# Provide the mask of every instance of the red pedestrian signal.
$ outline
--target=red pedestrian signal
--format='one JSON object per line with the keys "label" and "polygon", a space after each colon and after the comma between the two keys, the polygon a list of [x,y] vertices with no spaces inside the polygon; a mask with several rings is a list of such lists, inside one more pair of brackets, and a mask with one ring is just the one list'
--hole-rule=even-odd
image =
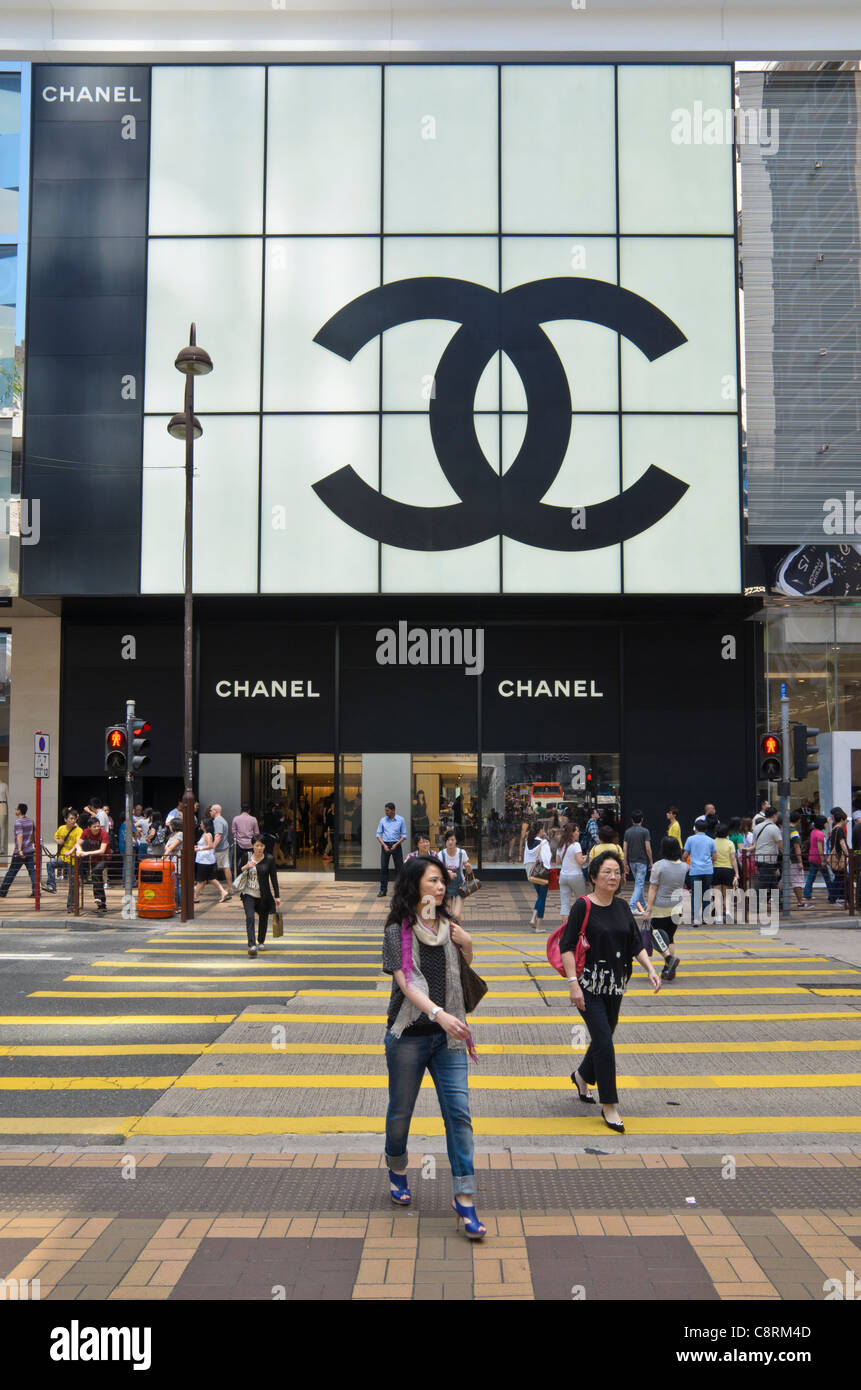
{"label": "red pedestrian signal", "polygon": [[124,726],[116,725],[107,727],[105,734],[105,772],[110,777],[118,777],[125,776],[127,769],[127,734]]}
{"label": "red pedestrian signal", "polygon": [[760,740],[759,776],[761,781],[776,781],[782,777],[782,741],[779,735],[773,732],[767,732]]}

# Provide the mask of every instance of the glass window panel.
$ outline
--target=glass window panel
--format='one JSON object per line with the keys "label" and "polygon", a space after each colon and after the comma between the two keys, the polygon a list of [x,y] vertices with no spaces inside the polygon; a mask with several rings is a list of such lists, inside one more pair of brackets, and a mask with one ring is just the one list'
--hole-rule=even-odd
{"label": "glass window panel", "polygon": [[380,172],[381,70],[378,66],[274,66],[269,69],[268,174],[266,211],[268,233],[378,232],[380,228]]}
{"label": "glass window panel", "polygon": [[454,829],[460,849],[465,851],[474,869],[478,866],[479,813],[478,804],[478,761],[475,754],[414,754],[411,759],[411,814],[412,848],[416,847],[417,838],[420,833],[428,834],[433,852],[440,849],[448,832]]}
{"label": "glass window panel", "polygon": [[525,844],[530,826],[536,824],[545,829],[553,846],[570,821],[584,827],[590,809],[597,808],[606,817],[618,819],[620,804],[619,754],[585,751],[568,753],[482,753],[480,774],[482,801],[482,866],[505,866],[522,869]]}
{"label": "glass window panel", "polygon": [[737,423],[735,417],[703,416],[624,416],[623,421],[623,474],[625,487],[629,487],[654,463],[689,484],[688,490],[672,510],[647,531],[624,543],[625,593],[733,594],[740,591],[739,480]]}
{"label": "glass window panel", "polygon": [[640,411],[656,410],[737,411],[735,302],[736,278],[734,245],[730,238],[621,239],[621,279],[624,287],[646,298],[678,325],[689,341],[653,362],[628,340],[622,342],[622,409]]}
{"label": "glass window panel", "polygon": [[[382,545],[382,590],[388,593],[435,593],[456,588],[464,592],[497,592],[499,588],[499,545],[496,537],[460,549],[418,553],[412,547],[412,538],[405,533],[402,548]],[[460,500],[445,478],[433,448],[427,421],[424,417],[401,415],[383,416],[383,492],[396,500],[417,506],[446,506]],[[495,469],[499,466],[494,458],[492,465]]]}
{"label": "glass window panel", "polygon": [[198,414],[208,411],[258,411],[260,396],[260,339],[262,247],[261,239],[221,239],[153,240],[149,242],[145,411],[172,413],[183,406],[184,379],[173,367],[178,350],[187,343],[190,322],[197,322],[197,342],[208,350],[213,362],[213,373],[195,379],[195,407]]}
{"label": "glass window panel", "polygon": [[[193,566],[193,586],[196,593],[254,593],[257,588],[258,478],[258,418],[252,417],[211,416],[204,421],[204,434],[195,443]],[[167,417],[150,417],[145,420],[141,536],[141,590],[150,593],[176,593],[184,589],[184,519],[185,497],[184,444],[167,435]]]}
{"label": "glass window panel", "polygon": [[610,66],[505,65],[502,70],[502,225],[506,232],[555,231],[611,232],[616,230],[614,70]]}
{"label": "glass window panel", "polygon": [[389,66],[385,72],[385,135],[384,230],[388,232],[494,232],[498,231],[497,179],[497,67],[454,64],[446,66]]}
{"label": "glass window panel", "polygon": [[310,415],[264,417],[261,555],[261,591],[283,593],[365,593],[378,591],[378,544],[340,521],[313,492],[312,484],[348,464],[373,488],[378,488],[378,416]]}
{"label": "glass window panel", "polygon": [[152,235],[175,234],[258,233],[262,231],[263,148],[264,138],[264,71],[263,67],[155,66],[152,77],[149,229]]}
{"label": "glass window panel", "polygon": [[[728,65],[652,65],[620,66],[618,99],[620,232],[733,233],[732,70]],[[727,140],[727,112],[730,116]]]}
{"label": "glass window panel", "polygon": [[341,754],[339,762],[338,803],[337,865],[339,869],[361,869],[362,863],[362,754]]}
{"label": "glass window panel", "polygon": [[267,239],[264,409],[315,411],[338,410],[379,410],[379,339],[374,338],[349,362],[313,341],[315,336],[332,315],[359,296],[379,284],[379,240],[368,238]]}
{"label": "glass window panel", "polygon": [[[383,408],[387,410],[427,410],[428,392],[433,389],[433,375],[443,351],[460,326],[458,322],[433,318],[431,309],[430,316],[389,329],[383,337]],[[416,237],[386,237],[384,244],[384,278],[386,283],[414,277],[433,276],[460,279],[498,290],[498,241],[494,238]],[[493,410],[498,408],[498,354],[494,354],[481,380],[475,398],[477,410]]]}
{"label": "glass window panel", "polygon": [[[560,277],[584,277],[617,284],[616,238],[518,237],[502,239],[502,281],[504,289],[536,280]],[[542,325],[564,365],[574,410],[618,410],[617,335],[604,327],[561,316]],[[508,410],[523,408],[524,400],[522,383],[512,364],[505,357],[503,365],[503,407]]]}
{"label": "glass window panel", "polygon": [[[559,473],[543,498],[524,498],[524,507],[536,504],[540,500],[548,504],[572,509],[600,502],[616,495],[619,491],[618,416],[575,416],[572,420],[572,435]],[[507,537],[503,540],[503,591],[507,593],[534,593],[546,588],[548,558],[552,574],[552,589],[560,592],[619,593],[621,588],[620,547],[615,545],[599,549],[568,552],[542,552]],[[503,430],[504,441],[517,430],[522,434],[524,422],[513,416],[505,416]],[[507,459],[513,451],[504,442],[504,455]]]}

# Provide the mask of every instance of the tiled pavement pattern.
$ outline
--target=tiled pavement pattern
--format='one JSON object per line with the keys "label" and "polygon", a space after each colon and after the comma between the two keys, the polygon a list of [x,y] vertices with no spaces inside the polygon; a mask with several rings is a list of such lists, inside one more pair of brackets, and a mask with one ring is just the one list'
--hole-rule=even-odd
{"label": "tiled pavement pattern", "polygon": [[[50,1300],[493,1300],[823,1300],[825,1279],[845,1280],[847,1269],[861,1279],[861,1206],[787,1206],[789,1196],[828,1187],[845,1195],[857,1194],[861,1153],[735,1155],[740,1178],[750,1169],[772,1194],[752,1210],[736,1210],[730,1182],[722,1205],[609,1205],[624,1175],[680,1177],[682,1189],[694,1186],[707,1156],[694,1163],[681,1155],[479,1155],[479,1187],[490,1189],[502,1174],[523,1180],[551,1171],[574,1192],[587,1176],[603,1188],[603,1198],[589,1205],[510,1209],[480,1203],[489,1238],[473,1245],[455,1233],[453,1218],[439,1210],[385,1210],[385,1175],[378,1155],[338,1154],[271,1155],[150,1153],[139,1161],[149,1178],[162,1177],[166,1197],[173,1179],[193,1168],[197,1203],[147,1216],[82,1209],[69,1190],[82,1168],[101,1184],[121,1184],[122,1157],[75,1152],[10,1153],[0,1152],[5,1191],[26,1182],[26,1170],[65,1171],[67,1196],[23,1215],[6,1200],[0,1212],[0,1278],[40,1282],[39,1297]],[[366,1169],[380,1200],[362,1210],[213,1210],[216,1181],[229,1172],[244,1182],[256,1174],[273,1185],[286,1170],[300,1169],[324,1183]]]}

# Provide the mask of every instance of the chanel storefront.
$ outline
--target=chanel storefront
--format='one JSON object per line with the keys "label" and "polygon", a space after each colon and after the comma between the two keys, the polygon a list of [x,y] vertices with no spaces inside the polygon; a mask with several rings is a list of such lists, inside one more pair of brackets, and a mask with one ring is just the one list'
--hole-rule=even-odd
{"label": "chanel storefront", "polygon": [[[196,383],[195,409],[204,431],[195,448],[196,735],[201,801],[278,803],[290,823],[284,855],[299,867],[315,857],[341,873],[370,872],[377,858],[373,832],[386,799],[433,834],[453,820],[482,867],[519,864],[523,815],[559,804],[643,805],[659,829],[666,800],[692,815],[706,798],[741,811],[751,799],[755,675],[742,592],[735,207],[732,146],[694,141],[680,113],[733,105],[730,64],[363,63],[34,67],[24,488],[41,502],[41,543],[25,552],[22,593],[61,599],[64,618],[62,768],[69,799],[87,794],[100,767],[101,731],[132,694],[158,727],[148,795],[173,804],[180,775],[184,483],[182,450],[165,429],[182,396],[174,359],[193,319],[215,369]],[[56,459],[75,475],[58,489]]]}

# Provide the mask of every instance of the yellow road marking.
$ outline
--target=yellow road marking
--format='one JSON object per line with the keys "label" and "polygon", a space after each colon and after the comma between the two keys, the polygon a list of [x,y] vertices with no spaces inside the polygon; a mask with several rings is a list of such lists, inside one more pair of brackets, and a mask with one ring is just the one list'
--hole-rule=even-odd
{"label": "yellow road marking", "polygon": [[[174,1117],[144,1116],[123,1132],[128,1136],[258,1135],[348,1133],[384,1133],[385,1117],[381,1115],[337,1116],[249,1117],[244,1116]],[[645,1118],[624,1116],[627,1132],[639,1135],[811,1134],[861,1134],[861,1117],[753,1117]],[[473,1131],[479,1135],[586,1135],[595,1138],[609,1134],[599,1117],[526,1118],[502,1116],[498,1117],[472,1117]],[[413,1119],[412,1135],[436,1137],[445,1134],[442,1118],[426,1117]],[[26,1132],[26,1121],[21,1121],[22,1132]],[[46,1133],[51,1121],[45,1121]]]}
{"label": "yellow road marking", "polygon": [[[69,974],[63,980],[70,983],[187,984],[194,982],[218,984],[234,983],[245,984],[252,982],[271,984],[282,983],[285,988],[292,988],[293,982],[290,977],[268,976],[260,970],[240,975],[207,975],[192,977],[187,975],[149,976]],[[797,994],[803,987],[800,983],[793,986],[764,986],[697,988],[672,987],[671,996],[715,996],[785,994]],[[301,972],[289,972],[299,980],[318,980],[331,979],[341,983],[353,982],[360,983],[383,978],[377,975],[318,976]],[[534,998],[535,990],[515,991],[493,990],[493,998]],[[647,983],[642,986],[632,985],[628,991],[628,996],[648,997],[654,993]],[[302,988],[295,992],[302,994],[343,996],[343,991],[309,990]],[[568,996],[565,987],[561,984],[545,989],[545,993]],[[57,997],[49,992],[39,991],[27,997]],[[78,996],[70,993],[67,997],[92,997],[87,995]],[[840,990],[826,992],[840,996]],[[353,991],[346,991],[345,997],[350,997]],[[370,991],[358,991],[359,996]],[[204,991],[199,997],[208,997]],[[857,992],[861,1003],[861,991]]]}
{"label": "yellow road marking", "polygon": [[[832,1011],[824,1012],[799,1010],[790,1012],[738,1012],[634,1015],[622,1014],[620,1022],[631,1024],[728,1022],[762,1022],[808,1020],[861,1021],[861,1011]],[[385,1014],[352,1014],[256,1012],[249,1010],[242,1013],[242,1022],[267,1022],[330,1023],[384,1026]],[[574,1010],[555,1013],[547,1011],[537,1015],[493,1016],[470,1016],[470,1027],[517,1025],[550,1025],[566,1029],[580,1018]],[[724,1043],[708,1043],[707,1048],[723,1047]]]}
{"label": "yellow road marking", "polygon": [[380,973],[348,974],[333,976],[311,974],[300,971],[284,972],[284,976],[267,974],[268,966],[253,967],[241,974],[202,974],[194,977],[188,974],[131,976],[123,974],[114,975],[71,974],[64,977],[64,981],[79,983],[182,983],[186,984],[197,981],[216,984],[231,983],[249,983],[253,981],[270,984],[282,982],[290,987],[289,975],[295,975],[298,979],[331,980],[341,983],[355,982],[364,983],[380,979]]}
{"label": "yellow road marking", "polygon": [[[37,991],[30,994],[29,998],[96,999],[182,999],[264,997],[282,998],[286,990],[283,985],[281,989],[265,990],[246,990],[148,991],[144,990],[108,991]],[[378,996],[376,990],[353,991],[323,990],[302,990],[303,996],[332,998],[365,998]],[[195,1016],[189,1014],[189,1021],[193,1021]]]}
{"label": "yellow road marking", "polygon": [[[249,965],[248,971],[276,970],[310,979],[337,979],[341,978],[376,979],[384,977],[381,969],[363,970],[366,962],[332,964],[324,962],[312,962],[306,971],[294,960],[283,962],[271,959],[271,953],[267,951],[265,964]],[[690,978],[719,978],[797,976],[800,972],[799,968],[714,970],[694,968],[706,963],[693,962],[687,971]],[[202,962],[141,962],[122,960],[95,961],[91,968],[143,969],[176,970],[184,967],[187,971],[208,969]],[[492,965],[488,968],[482,961],[475,959],[474,964],[482,969],[487,979],[503,982],[522,981],[525,977],[524,973],[495,973],[508,967]],[[846,967],[819,969],[815,972],[818,976],[847,976],[861,973],[855,969]],[[559,978],[555,968],[547,963],[530,966],[533,971],[542,971],[549,981]],[[66,978],[73,980],[91,979],[96,977],[70,975]],[[326,971],[330,974],[318,974],[310,972]],[[162,977],[184,979],[188,976]],[[213,979],[237,977],[219,977],[209,975]],[[809,963],[804,961],[799,964],[805,966]]]}
{"label": "yellow road marking", "polygon": [[[68,1077],[24,1076],[0,1078],[0,1091],[158,1090],[175,1089],[204,1090],[241,1089],[313,1090],[379,1090],[388,1088],[388,1074],[308,1073],[194,1073],[145,1076],[78,1076]],[[624,1089],[648,1090],[763,1089],[820,1089],[861,1086],[860,1074],[802,1074],[767,1075],[620,1075],[617,1084]],[[536,1092],[555,1091],[571,1093],[573,1088],[569,1076],[505,1076],[472,1074],[469,1089]],[[426,1075],[420,1089],[434,1091],[433,1080]]]}
{"label": "yellow road marking", "polygon": [[[234,1012],[206,1015],[189,1012],[182,1014],[147,1014],[94,1016],[90,1015],[36,1015],[0,1016],[0,1027],[41,1026],[81,1027],[94,1026],[148,1026],[231,1023],[237,1016]],[[56,997],[66,997],[59,991]]]}
{"label": "yellow road marking", "polygon": [[[0,1045],[0,1058],[28,1057],[99,1057],[183,1055],[188,1056],[217,1055],[354,1056],[382,1056],[382,1043],[343,1043],[299,1042],[215,1043],[68,1044],[64,1045],[22,1044]],[[720,1042],[720,1054],[754,1054],[808,1052],[824,1053],[861,1050],[861,1040],[809,1040]],[[641,1055],[645,1048],[650,1055],[666,1054],[682,1058],[689,1055],[714,1053],[716,1045],[712,1042],[679,1042],[615,1043],[615,1053]],[[482,1042],[482,1055],[509,1056],[573,1056],[582,1052],[582,1044],[574,1048],[569,1044],[519,1044]]]}

